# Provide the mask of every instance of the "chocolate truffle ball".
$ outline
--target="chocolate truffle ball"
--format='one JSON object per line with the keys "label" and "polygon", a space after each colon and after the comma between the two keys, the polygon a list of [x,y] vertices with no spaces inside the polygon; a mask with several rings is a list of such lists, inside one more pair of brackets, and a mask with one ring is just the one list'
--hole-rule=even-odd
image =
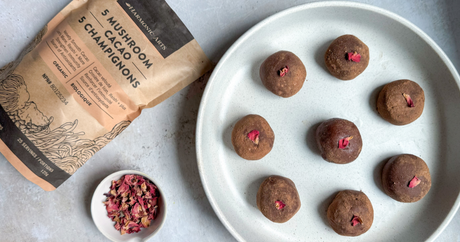
{"label": "chocolate truffle ball", "polygon": [[427,194],[431,187],[431,178],[428,166],[426,164],[422,159],[416,156],[408,154],[403,154],[391,158],[385,165],[382,172],[382,183],[384,191],[387,195],[400,202],[410,203],[418,201],[424,197]]}
{"label": "chocolate truffle ball", "polygon": [[377,110],[382,118],[395,125],[405,125],[414,121],[420,117],[423,111],[424,107],[425,98],[423,89],[416,83],[410,80],[402,79],[404,80],[399,80],[386,84],[380,92],[377,101]]}
{"label": "chocolate truffle ball", "polygon": [[334,40],[330,45],[325,54],[325,60],[326,66],[330,73],[335,77],[342,80],[350,80],[355,78],[363,72],[367,68],[369,61],[369,50],[366,44],[356,37],[352,35],[343,35]]}
{"label": "chocolate truffle ball", "polygon": [[345,164],[354,161],[359,155],[363,145],[360,133],[358,129],[354,123],[344,119],[334,118],[323,122],[318,127],[316,131],[316,140],[323,159],[327,161],[339,164]]}
{"label": "chocolate truffle ball", "polygon": [[245,159],[250,160],[257,160],[262,158],[270,152],[273,146],[275,136],[273,131],[267,121],[262,117],[258,115],[247,115],[236,123],[233,129],[232,134],[232,143],[235,150],[238,155]]}
{"label": "chocolate truffle ball", "polygon": [[262,64],[259,71],[260,77],[265,87],[272,92],[277,95],[285,98],[290,97],[299,92],[302,87],[307,75],[305,66],[297,56],[291,52],[287,51],[279,51],[268,57]]}
{"label": "chocolate truffle ball", "polygon": [[373,207],[370,200],[368,198],[362,191],[345,190],[339,192],[329,206],[327,212],[327,218],[330,225],[337,234],[345,236],[358,236],[368,231],[373,223],[374,215]]}
{"label": "chocolate truffle ball", "polygon": [[280,223],[288,222],[299,210],[301,206],[300,197],[293,181],[285,177],[279,176],[270,176],[263,181],[259,188],[257,195],[257,206],[264,216],[273,222]]}

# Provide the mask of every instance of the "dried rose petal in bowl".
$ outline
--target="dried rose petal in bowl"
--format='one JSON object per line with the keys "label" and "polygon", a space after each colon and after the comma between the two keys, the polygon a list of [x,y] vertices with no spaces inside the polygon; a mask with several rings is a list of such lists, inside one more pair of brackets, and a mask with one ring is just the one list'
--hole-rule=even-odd
{"label": "dried rose petal in bowl", "polygon": [[106,207],[107,212],[110,219],[115,222],[115,228],[120,231],[121,235],[128,233],[129,234],[139,232],[141,228],[146,228],[150,226],[150,221],[155,219],[158,209],[158,205],[157,201],[160,195],[156,186],[149,180],[140,175],[132,174],[124,175],[117,181],[112,180],[109,193],[104,194],[107,198],[104,203]]}
{"label": "dried rose petal in bowl", "polygon": [[111,174],[102,180],[94,192],[91,203],[91,215],[94,222],[99,231],[111,241],[122,242],[146,241],[160,231],[164,224],[167,216],[167,205],[164,194],[158,183],[148,175],[142,172],[133,170],[123,170]]}

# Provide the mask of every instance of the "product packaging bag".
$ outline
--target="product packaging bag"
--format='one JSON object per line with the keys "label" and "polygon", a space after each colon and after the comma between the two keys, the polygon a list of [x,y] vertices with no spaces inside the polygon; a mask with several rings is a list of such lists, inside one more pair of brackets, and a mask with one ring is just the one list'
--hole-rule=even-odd
{"label": "product packaging bag", "polygon": [[74,0],[47,24],[16,61],[10,63],[0,70],[0,151],[16,169],[28,179],[47,191],[53,190],[59,186],[100,149],[113,139],[122,131],[141,113],[142,109],[154,106],[191,83],[210,69],[210,63],[199,45],[185,26],[164,0]]}

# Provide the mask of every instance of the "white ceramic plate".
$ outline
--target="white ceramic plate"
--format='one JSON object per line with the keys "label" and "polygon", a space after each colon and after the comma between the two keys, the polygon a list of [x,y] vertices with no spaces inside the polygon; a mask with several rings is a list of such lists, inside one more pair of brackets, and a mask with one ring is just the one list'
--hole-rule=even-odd
{"label": "white ceramic plate", "polygon": [[[123,170],[111,174],[101,181],[101,182],[96,189],[93,195],[91,203],[91,212],[93,220],[100,232],[109,239],[116,242],[135,242],[146,241],[157,233],[162,227],[165,221],[167,208],[163,192],[159,186],[151,177],[144,173],[133,170]],[[142,228],[140,232],[136,233],[120,235],[122,234],[114,228],[114,222],[108,217],[106,208],[103,202],[107,200],[104,194],[110,192],[111,180],[119,180],[122,176],[127,174],[133,174],[140,175],[147,178],[155,184],[160,192],[160,196],[158,202],[159,211],[157,217],[153,220],[148,228]]]}
{"label": "white ceramic plate", "polygon": [[[215,69],[208,83],[200,107],[197,128],[197,153],[199,170],[206,193],[217,215],[234,237],[241,241],[432,241],[442,232],[459,207],[460,175],[460,128],[460,104],[459,77],[453,66],[441,49],[422,31],[406,20],[392,13],[372,6],[347,2],[318,2],[289,9],[268,18],[255,26],[246,33],[228,50]],[[425,160],[431,170],[432,188],[426,197],[420,201],[412,204],[399,203],[389,197],[382,191],[380,174],[383,165],[389,157],[403,153],[415,154]],[[376,111],[375,105],[377,94],[385,83],[404,78],[415,80],[424,90],[426,97],[425,110],[418,120],[406,126],[394,126],[383,120]],[[333,232],[326,220],[326,209],[337,192],[344,189],[361,190],[367,194],[373,204],[375,215],[374,223],[368,232],[356,238],[342,237]],[[363,149],[358,159],[348,165],[339,165],[326,162],[319,156],[314,137],[315,129],[320,122],[333,117],[345,118],[355,123],[361,132],[364,144]],[[300,92],[291,98],[284,99],[269,92],[261,83],[258,72],[261,62],[271,54],[280,50],[289,50],[298,55],[307,68],[307,81]],[[288,177],[294,181],[300,194],[302,205],[300,211],[289,221],[283,224],[272,223],[259,212],[256,205],[256,193],[261,182],[268,176],[273,174]],[[325,68],[324,53],[331,41],[342,34],[354,34],[370,47],[370,64],[360,76],[351,81],[341,81],[332,77]],[[231,133],[234,123],[247,114],[258,114],[266,118],[275,133],[275,144],[271,152],[260,161],[248,161],[241,158],[235,153],[231,143]]]}

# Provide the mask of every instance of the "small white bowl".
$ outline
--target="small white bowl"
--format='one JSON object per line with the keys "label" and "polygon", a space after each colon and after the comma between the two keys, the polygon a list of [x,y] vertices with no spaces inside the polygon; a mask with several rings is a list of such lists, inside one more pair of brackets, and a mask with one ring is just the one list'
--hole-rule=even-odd
{"label": "small white bowl", "polygon": [[[103,180],[101,182],[96,189],[93,195],[91,203],[91,212],[93,220],[100,232],[109,239],[116,242],[123,242],[146,241],[157,233],[162,227],[166,218],[166,201],[163,192],[157,183],[150,177],[144,173],[133,170],[122,170],[114,173],[108,176]],[[114,228],[115,223],[109,217],[105,205],[102,203],[107,200],[104,194],[110,192],[111,181],[120,179],[122,176],[129,174],[134,174],[143,176],[148,179],[156,185],[159,191],[160,195],[158,202],[158,212],[157,217],[153,220],[148,228],[142,228],[140,232],[136,233],[121,235],[119,231]]]}

